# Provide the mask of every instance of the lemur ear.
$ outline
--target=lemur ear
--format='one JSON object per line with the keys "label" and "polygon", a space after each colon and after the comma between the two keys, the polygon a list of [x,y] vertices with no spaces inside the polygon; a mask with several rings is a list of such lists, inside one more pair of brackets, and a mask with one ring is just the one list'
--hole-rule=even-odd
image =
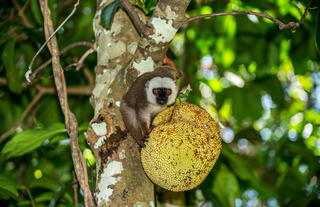
{"label": "lemur ear", "polygon": [[177,69],[175,68],[167,67],[171,69],[169,71],[175,78],[175,80],[177,80],[182,77],[182,73]]}
{"label": "lemur ear", "polygon": [[181,71],[177,70],[179,69],[174,69],[176,74],[175,73],[176,80],[177,80],[182,77],[182,75]]}

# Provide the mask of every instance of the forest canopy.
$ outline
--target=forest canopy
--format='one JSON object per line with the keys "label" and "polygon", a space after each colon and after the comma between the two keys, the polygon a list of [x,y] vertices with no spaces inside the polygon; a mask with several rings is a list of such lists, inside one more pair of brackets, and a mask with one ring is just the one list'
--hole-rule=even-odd
{"label": "forest canopy", "polygon": [[[320,206],[320,41],[320,1],[298,0],[192,0],[186,12],[186,17],[225,12],[252,11],[258,13],[266,13],[284,23],[299,22],[299,26],[294,29],[281,29],[272,20],[254,15],[230,15],[200,18],[183,25],[174,36],[167,54],[184,76],[179,82],[181,88],[191,88],[190,92],[183,98],[188,102],[196,104],[207,110],[219,124],[223,145],[221,154],[216,164],[204,182],[194,190],[185,192],[183,206],[300,206]],[[70,149],[70,142],[64,122],[64,118],[54,86],[50,53],[45,47],[33,63],[32,83],[28,85],[25,75],[34,56],[45,41],[43,18],[38,0],[1,0],[0,17],[0,119],[0,202],[6,206],[83,206],[83,193],[76,181]],[[96,8],[96,1],[81,1],[72,17],[59,29],[56,35],[60,51],[60,62],[63,68],[68,88],[68,103],[78,122],[79,145],[87,164],[90,186],[95,186],[95,159],[86,141],[84,133],[87,129],[94,112],[89,100],[94,85],[95,69],[97,62],[93,24]],[[54,28],[58,27],[72,11],[76,2],[72,0],[48,1]],[[131,2],[149,16],[151,16],[157,0],[132,0]],[[304,13],[308,7],[307,15],[300,21]],[[158,202],[162,202],[160,195]]]}

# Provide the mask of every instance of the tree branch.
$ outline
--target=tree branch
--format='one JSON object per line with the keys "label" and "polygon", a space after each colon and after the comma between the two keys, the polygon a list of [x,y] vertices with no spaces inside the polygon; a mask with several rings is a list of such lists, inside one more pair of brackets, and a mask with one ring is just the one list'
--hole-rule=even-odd
{"label": "tree branch", "polygon": [[[40,0],[40,4],[42,13],[44,17],[44,28],[49,50],[52,56],[52,61],[54,78],[58,95],[62,110],[64,114],[65,118],[65,123],[68,133],[70,137],[70,144],[73,162],[74,164],[75,170],[79,183],[84,194],[84,200],[85,206],[90,207],[95,206],[95,202],[89,187],[87,171],[85,162],[79,147],[78,138],[78,126],[77,121],[74,115],[70,110],[68,104],[67,89],[65,79],[62,68],[60,64],[59,53],[57,41],[51,18],[50,11],[48,7],[48,0]],[[75,9],[71,13],[64,22],[72,15]],[[79,0],[74,6],[74,8],[79,4]],[[59,29],[60,25],[56,31]]]}
{"label": "tree branch", "polygon": [[310,0],[301,18],[298,22],[290,22],[286,24],[275,18],[274,18],[267,13],[259,13],[251,11],[247,11],[231,12],[214,13],[210,14],[196,16],[188,18],[184,23],[186,23],[199,19],[207,17],[225,16],[228,15],[252,15],[264,18],[266,18],[272,21],[277,25],[278,25],[280,30],[286,29],[290,29],[293,32],[295,32],[296,28],[300,26],[301,23],[305,18],[306,17],[311,4],[312,0]]}
{"label": "tree branch", "polygon": [[[52,32],[52,33],[45,42],[40,48],[34,56],[31,61],[28,67],[28,71],[25,73],[25,77],[28,83],[31,83],[30,78],[30,76],[32,72],[32,66],[36,58],[40,53],[43,49],[48,43],[55,35],[68,20],[69,20],[76,10],[80,0],[76,0],[78,1],[74,4],[74,7],[72,11],[71,12],[61,24],[57,27],[55,31]],[[40,2],[41,5],[41,0],[39,0]]]}
{"label": "tree branch", "polygon": [[146,36],[149,30],[150,30],[140,19],[137,13],[134,8],[128,0],[120,0],[121,5],[125,10],[129,16],[133,23],[135,27],[141,36]]}
{"label": "tree branch", "polygon": [[91,53],[95,52],[96,51],[92,48],[91,48],[85,52],[81,57],[77,64],[76,69],[76,71],[79,71],[82,66],[84,61]]}
{"label": "tree branch", "polygon": [[[38,84],[35,85],[35,87],[38,91],[37,95],[34,98],[26,108],[21,115],[17,122],[6,132],[0,136],[0,143],[2,142],[14,133],[16,130],[22,123],[31,110],[34,108],[35,104],[39,102],[42,96],[46,94],[56,94],[56,89],[53,87],[49,87]],[[85,76],[88,81],[88,85],[84,86],[70,86],[67,88],[67,92],[70,96],[71,95],[90,96],[92,92],[94,85],[94,81],[92,76],[90,72],[87,68],[84,68],[83,71]],[[7,85],[8,81],[0,76],[0,85]],[[28,86],[27,83],[22,83],[22,86]]]}
{"label": "tree branch", "polygon": [[[71,49],[78,46],[86,46],[92,48],[94,48],[94,43],[88,42],[77,42],[73,43],[62,49],[59,53],[60,56]],[[51,58],[41,65],[32,73],[30,77],[30,81],[31,81],[35,78],[37,74],[52,62],[52,58]]]}

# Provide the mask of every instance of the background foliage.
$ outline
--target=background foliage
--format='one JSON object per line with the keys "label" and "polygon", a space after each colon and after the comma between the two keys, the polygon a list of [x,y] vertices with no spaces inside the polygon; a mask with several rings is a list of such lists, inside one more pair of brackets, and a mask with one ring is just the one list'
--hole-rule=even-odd
{"label": "background foliage", "polygon": [[[185,25],[176,35],[169,50],[168,55],[185,74],[185,79],[180,82],[183,87],[190,83],[192,90],[186,100],[204,107],[214,117],[221,122],[221,133],[223,140],[223,151],[216,165],[205,181],[197,189],[186,192],[187,206],[320,206],[319,178],[320,172],[320,74],[319,70],[320,58],[317,48],[320,28],[318,21],[320,13],[314,0],[308,16],[295,33],[280,30],[271,21],[253,16],[229,16],[198,20]],[[64,128],[63,119],[58,100],[56,95],[45,95],[11,137],[0,144],[0,203],[9,206],[67,206],[74,205],[72,163],[67,135]],[[0,93],[0,135],[12,127],[36,94],[35,87],[23,87],[24,75],[33,56],[44,41],[42,17],[37,0],[24,1],[20,0],[1,0],[0,17],[0,52],[1,56],[0,77],[8,82],[1,82]],[[280,0],[193,0],[188,8],[187,15],[192,16],[214,12],[237,11],[247,11],[266,12],[286,23],[299,20],[308,1]],[[82,41],[93,42],[92,20],[95,12],[95,1],[82,1],[75,14],[58,33],[58,39],[61,49],[73,42]],[[92,165],[93,160],[83,134],[94,113],[89,103],[89,97],[70,96],[69,103],[81,126],[79,140],[81,149]],[[56,26],[70,13],[74,2],[70,0],[60,1],[49,0],[53,19]],[[72,69],[65,72],[68,85],[86,85],[87,81],[82,73]],[[75,57],[80,57],[88,48],[78,47],[61,56],[63,67],[73,63]],[[49,86],[54,85],[50,65],[39,74],[34,82]],[[147,13],[151,13],[155,1],[147,0],[140,0],[135,3]],[[85,64],[93,73],[97,56],[93,54],[86,59]],[[36,62],[37,67],[50,58],[48,51],[44,50]],[[22,8],[26,4],[23,18],[17,4]],[[78,189],[80,205],[82,192]]]}

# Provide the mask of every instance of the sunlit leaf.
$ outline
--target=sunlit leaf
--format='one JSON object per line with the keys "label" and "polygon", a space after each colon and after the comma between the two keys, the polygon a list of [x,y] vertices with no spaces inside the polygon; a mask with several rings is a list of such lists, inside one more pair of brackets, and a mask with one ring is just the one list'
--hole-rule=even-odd
{"label": "sunlit leaf", "polygon": [[251,61],[249,66],[248,67],[248,71],[251,73],[255,73],[255,72],[257,68],[257,63],[255,61]]}
{"label": "sunlit leaf", "polygon": [[311,110],[307,110],[305,114],[305,119],[309,122],[311,122],[315,124],[320,125],[320,114],[313,109],[309,109]]}
{"label": "sunlit leaf", "polygon": [[313,87],[313,82],[311,76],[305,76],[299,75],[298,78],[298,80],[301,85],[303,89],[309,92],[310,92],[310,91]]}
{"label": "sunlit leaf", "polygon": [[120,0],[116,0],[112,2],[105,7],[103,9],[101,15],[101,22],[106,28],[110,28],[115,14],[118,9],[120,6]]}
{"label": "sunlit leaf", "polygon": [[0,175],[0,199],[6,199],[6,200],[10,198],[10,197],[15,198],[17,198],[18,194],[15,183],[14,183],[8,179],[9,178],[2,175]]}
{"label": "sunlit leaf", "polygon": [[39,169],[38,169],[34,171],[34,178],[39,179],[41,179],[43,175],[42,171]]}
{"label": "sunlit leaf", "polygon": [[226,99],[221,107],[219,111],[219,116],[221,120],[225,120],[225,121],[229,119],[231,115],[232,111],[231,113],[232,102],[231,99]]}
{"label": "sunlit leaf", "polygon": [[215,78],[216,79],[209,80],[208,83],[210,87],[214,92],[218,93],[222,91],[223,89],[223,87],[221,81],[219,79]]}
{"label": "sunlit leaf", "polygon": [[[200,15],[211,14],[212,12],[212,8],[209,6],[202,6],[200,11]],[[206,19],[210,19],[210,17],[205,17],[207,18],[203,18]]]}
{"label": "sunlit leaf", "polygon": [[224,17],[223,25],[224,29],[229,37],[233,37],[235,35],[236,31],[236,27],[237,25],[235,20],[233,16],[231,15],[227,16]]}
{"label": "sunlit leaf", "polygon": [[235,59],[235,54],[233,50],[229,48],[225,48],[221,55],[222,57],[222,63],[224,67],[228,67],[231,66],[232,62],[233,63]]}
{"label": "sunlit leaf", "polygon": [[194,31],[191,27],[190,29],[187,30],[186,33],[188,40],[193,41],[195,39],[196,35],[195,29]]}
{"label": "sunlit leaf", "polygon": [[91,150],[87,148],[85,150],[84,148],[83,155],[83,156],[85,160],[87,165],[89,166],[93,166],[95,163],[95,158]]}
{"label": "sunlit leaf", "polygon": [[2,151],[2,154],[7,156],[8,158],[13,157],[17,157],[32,151],[37,148],[41,146],[41,145],[45,140],[50,138],[60,133],[61,133],[65,132],[65,128],[63,124],[59,123],[53,125],[47,129],[35,130],[26,130],[19,133],[12,138],[11,138],[9,142],[7,142]]}

